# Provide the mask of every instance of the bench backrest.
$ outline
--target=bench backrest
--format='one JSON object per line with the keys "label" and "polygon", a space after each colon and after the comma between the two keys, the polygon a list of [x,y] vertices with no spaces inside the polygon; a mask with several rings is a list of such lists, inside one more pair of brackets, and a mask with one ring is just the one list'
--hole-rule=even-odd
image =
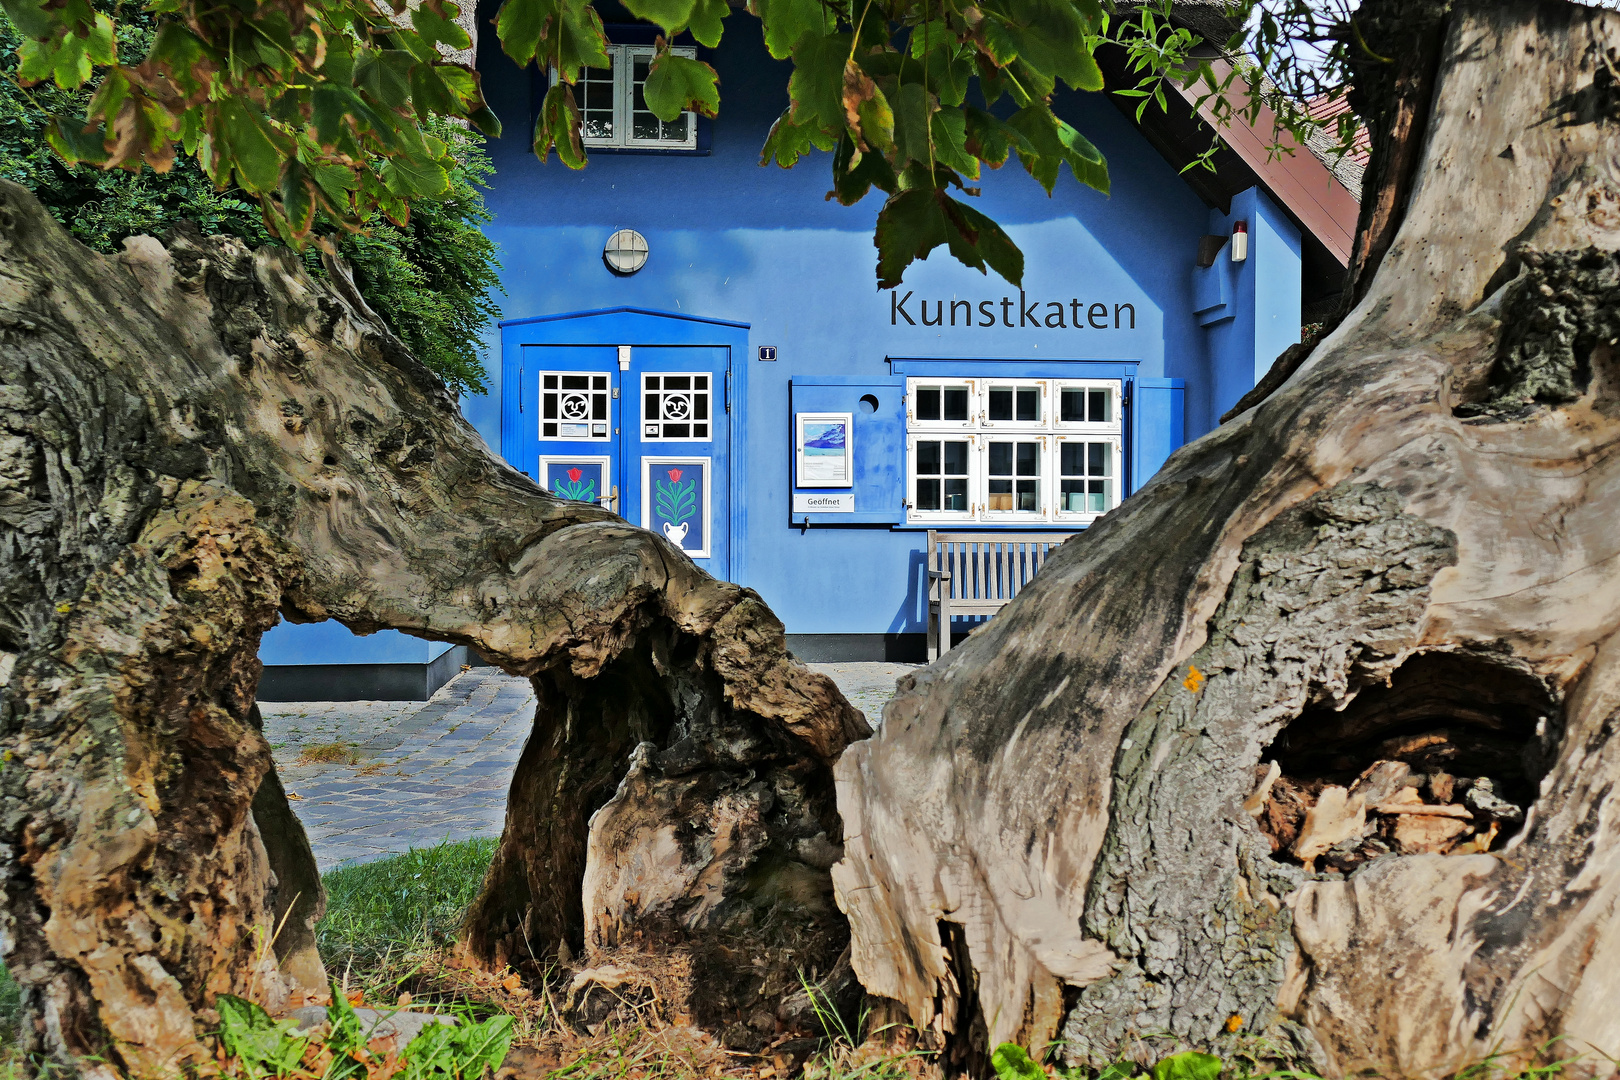
{"label": "bench backrest", "polygon": [[928,530],[927,569],[949,573],[949,596],[953,602],[990,605],[1009,602],[1035,575],[1051,550],[1076,534],[1067,533],[947,532]]}

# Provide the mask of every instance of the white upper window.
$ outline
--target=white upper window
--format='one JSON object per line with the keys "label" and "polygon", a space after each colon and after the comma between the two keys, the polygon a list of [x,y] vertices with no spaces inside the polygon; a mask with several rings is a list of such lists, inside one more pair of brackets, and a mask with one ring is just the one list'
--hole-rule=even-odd
{"label": "white upper window", "polygon": [[954,379],[919,377],[907,380],[907,521],[914,524],[1086,525],[1118,504],[1121,495],[1122,381],[1043,378],[1007,379]]}
{"label": "white upper window", "polygon": [[643,439],[658,441],[709,441],[713,438],[711,414],[711,377],[707,374],[664,374],[643,374],[642,401]]}
{"label": "white upper window", "polygon": [[540,417],[540,438],[548,439],[605,441],[609,439],[609,388],[607,375],[584,372],[566,372],[542,371],[539,375],[541,404]]}
{"label": "white upper window", "polygon": [[[609,45],[606,50],[610,60],[609,70],[587,68],[574,90],[581,114],[581,134],[586,147],[669,149],[696,149],[696,115],[688,110],[669,122],[662,121],[647,108],[643,90],[655,51],[651,46]],[[672,53],[689,58],[696,58],[696,50],[691,48],[673,48]]]}

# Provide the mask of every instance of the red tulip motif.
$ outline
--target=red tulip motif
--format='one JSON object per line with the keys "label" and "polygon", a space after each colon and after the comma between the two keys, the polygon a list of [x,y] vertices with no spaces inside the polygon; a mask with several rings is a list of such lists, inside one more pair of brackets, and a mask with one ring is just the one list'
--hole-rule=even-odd
{"label": "red tulip motif", "polygon": [[570,481],[576,483],[582,478],[582,470],[575,468],[569,468],[566,473]]}
{"label": "red tulip motif", "polygon": [[671,482],[678,482],[681,478],[682,474],[682,470],[678,469],[670,469],[668,472],[668,476]]}

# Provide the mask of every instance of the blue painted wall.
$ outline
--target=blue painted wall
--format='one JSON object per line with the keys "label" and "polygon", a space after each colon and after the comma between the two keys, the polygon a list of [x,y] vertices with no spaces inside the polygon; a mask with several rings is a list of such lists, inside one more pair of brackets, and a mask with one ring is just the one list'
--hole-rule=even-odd
{"label": "blue painted wall", "polygon": [[[824,200],[831,181],[828,155],[813,155],[791,170],[759,166],[759,147],[786,103],[789,65],[769,59],[752,18],[734,11],[722,47],[704,55],[721,75],[722,112],[709,129],[709,153],[689,156],[596,152],[583,172],[535,160],[530,148],[536,80],[507,61],[486,27],[478,60],[486,93],[507,132],[488,147],[496,168],[487,200],[495,218],[487,229],[504,259],[502,304],[508,319],[627,306],[746,323],[747,346],[732,362],[748,366],[743,444],[732,455],[747,462],[746,520],[733,540],[744,583],[760,591],[794,633],[922,632],[921,535],[884,525],[803,528],[790,516],[790,392],[808,379],[895,382],[889,357],[997,360],[998,374],[1079,374],[1078,362],[1102,362],[1137,379],[1130,485],[1138,486],[1176,446],[1206,431],[1299,332],[1300,236],[1258,190],[1238,197],[1229,216],[1212,212],[1120,113],[1099,95],[1065,94],[1055,106],[1108,156],[1113,195],[1082,188],[1065,170],[1051,199],[1016,163],[984,175],[978,207],[1004,225],[1026,254],[1025,294],[953,262],[943,249],[912,267],[894,295],[876,290],[871,232],[884,196],[875,192],[854,208]],[[1227,297],[1220,310],[1194,313],[1209,285],[1194,274],[1198,239],[1207,231],[1228,233],[1233,217],[1251,221],[1249,262],[1222,270]],[[488,340],[491,393],[463,400],[463,411],[493,447],[501,447],[502,355],[497,331]],[[1105,329],[1019,326],[1019,302],[1039,302],[1043,324],[1052,303],[1106,304]],[[986,301],[1013,326],[922,326],[921,302]],[[651,252],[645,268],[629,278],[612,275],[600,257],[607,235],[622,227],[645,234]],[[755,361],[758,346],[775,346],[776,363]]]}

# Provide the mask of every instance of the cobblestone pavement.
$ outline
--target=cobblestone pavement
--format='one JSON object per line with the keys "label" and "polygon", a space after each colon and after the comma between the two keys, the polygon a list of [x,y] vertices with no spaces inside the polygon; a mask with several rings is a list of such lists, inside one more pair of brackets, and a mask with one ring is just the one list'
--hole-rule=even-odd
{"label": "cobblestone pavement", "polygon": [[[478,668],[459,674],[427,702],[260,702],[260,707],[278,771],[308,832],[321,871],[451,840],[498,835],[503,825],[507,789],[532,722],[535,700],[527,679],[510,677],[494,668]],[[912,664],[846,663],[810,665],[832,676],[849,699],[876,724],[897,678],[913,668]]]}

